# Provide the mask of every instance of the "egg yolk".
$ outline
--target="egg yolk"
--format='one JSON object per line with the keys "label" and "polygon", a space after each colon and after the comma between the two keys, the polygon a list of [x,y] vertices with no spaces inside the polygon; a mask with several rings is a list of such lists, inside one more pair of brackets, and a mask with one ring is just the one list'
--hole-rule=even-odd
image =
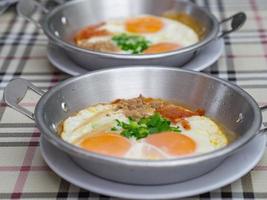
{"label": "egg yolk", "polygon": [[192,139],[185,135],[174,132],[161,132],[163,133],[154,134],[147,137],[146,140],[149,144],[153,145],[159,148],[163,151],[170,155],[175,156],[181,156],[193,153],[194,152],[196,148],[196,144]]}
{"label": "egg yolk", "polygon": [[91,136],[90,136],[83,140],[80,144],[81,147],[89,151],[90,151],[106,155],[118,157],[122,157],[130,148],[131,145],[129,141],[125,138],[117,134],[111,133],[100,133],[102,134],[98,134]]}
{"label": "egg yolk", "polygon": [[165,52],[176,50],[177,49],[182,47],[178,44],[174,43],[170,43],[164,42],[166,43],[160,43],[154,44],[148,47],[144,52],[146,54],[160,53]]}
{"label": "egg yolk", "polygon": [[147,17],[140,17],[132,19],[127,20],[126,23],[126,29],[128,32],[137,33],[154,33],[159,31],[163,28],[164,24],[159,18],[154,17],[150,16],[145,16]]}

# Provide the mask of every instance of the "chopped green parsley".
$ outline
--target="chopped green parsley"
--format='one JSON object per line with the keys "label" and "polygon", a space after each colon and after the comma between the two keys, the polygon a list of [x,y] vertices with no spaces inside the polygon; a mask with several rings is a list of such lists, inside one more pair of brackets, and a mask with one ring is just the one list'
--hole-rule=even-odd
{"label": "chopped green parsley", "polygon": [[146,117],[141,118],[139,121],[134,120],[130,117],[128,123],[118,120],[116,120],[117,122],[117,127],[115,127],[114,127],[110,130],[117,131],[119,126],[120,127],[122,128],[122,132],[120,134],[128,138],[132,138],[133,137],[137,139],[141,139],[146,137],[151,134],[167,131],[181,132],[179,128],[180,127],[175,127],[171,126],[171,122],[168,120],[162,117],[159,113],[155,113],[154,115]]}
{"label": "chopped green parsley", "polygon": [[143,51],[149,47],[150,42],[147,40],[142,36],[133,35],[129,35],[124,33],[120,34],[119,34],[112,37],[112,39],[122,50],[127,51],[128,51],[133,54],[139,54],[143,52]]}

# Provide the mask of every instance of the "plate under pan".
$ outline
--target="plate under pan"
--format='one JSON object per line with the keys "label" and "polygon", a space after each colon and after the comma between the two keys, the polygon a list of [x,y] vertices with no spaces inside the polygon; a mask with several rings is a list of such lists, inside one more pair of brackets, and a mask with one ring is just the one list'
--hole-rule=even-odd
{"label": "plate under pan", "polygon": [[151,186],[144,186],[124,184],[110,181],[91,174],[78,167],[67,155],[48,142],[42,137],[40,141],[40,146],[42,155],[48,165],[53,171],[66,180],[73,184],[90,191],[106,195],[123,198],[132,199],[159,199],[178,198],[191,196],[211,191],[229,184],[238,179],[247,173],[259,162],[265,151],[266,139],[265,135],[256,137],[234,154],[226,159],[221,165],[212,171],[206,174],[194,179],[174,184]]}

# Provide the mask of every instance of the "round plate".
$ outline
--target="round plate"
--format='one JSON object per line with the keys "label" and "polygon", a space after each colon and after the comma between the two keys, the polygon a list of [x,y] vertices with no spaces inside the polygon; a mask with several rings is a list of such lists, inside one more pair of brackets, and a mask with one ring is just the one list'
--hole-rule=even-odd
{"label": "round plate", "polygon": [[[186,69],[197,71],[200,71],[208,67],[217,61],[221,55],[223,51],[224,47],[224,43],[223,39],[217,39],[209,44],[206,48],[202,49],[191,61],[181,67],[181,68]],[[75,76],[87,73],[88,71],[89,70],[83,68],[77,64],[64,54],[64,50],[57,46],[51,44],[48,46],[48,50],[47,52],[49,61],[58,69],[68,74]]]}
{"label": "round plate", "polygon": [[159,199],[178,198],[196,195],[216,189],[231,183],[247,173],[259,162],[265,150],[265,143],[266,139],[264,134],[256,137],[234,154],[226,159],[221,165],[212,171],[200,177],[184,182],[173,184],[154,186],[149,186],[131,185],[114,182],[93,175],[85,171],[79,167],[64,153],[48,142],[42,137],[40,143],[41,152],[48,166],[60,176],[71,183],[87,190],[94,192],[116,197],[131,199]]}

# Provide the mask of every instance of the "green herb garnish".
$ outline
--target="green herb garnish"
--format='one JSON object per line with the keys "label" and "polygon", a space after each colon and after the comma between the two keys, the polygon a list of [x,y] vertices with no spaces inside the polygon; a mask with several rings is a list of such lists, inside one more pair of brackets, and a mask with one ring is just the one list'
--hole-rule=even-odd
{"label": "green herb garnish", "polygon": [[[171,126],[171,122],[168,120],[162,117],[159,113],[155,113],[154,115],[148,117],[144,117],[142,118],[138,121],[136,121],[131,118],[129,118],[129,122],[128,123],[122,122],[124,121],[117,120],[117,126],[122,128],[123,130],[121,133],[121,135],[126,137],[129,138],[133,137],[137,139],[145,138],[146,137],[151,134],[158,133],[165,131],[169,131],[180,132],[179,127],[175,127]],[[116,129],[118,128],[114,127],[110,130],[118,130]]]}
{"label": "green herb garnish", "polygon": [[116,131],[119,130],[115,127],[112,127],[111,130],[112,131]]}
{"label": "green herb garnish", "polygon": [[150,42],[143,37],[141,36],[134,35],[130,35],[123,33],[122,34],[116,35],[112,37],[112,39],[122,50],[131,52],[133,54],[137,54],[141,53],[146,49],[147,49],[150,43]]}

